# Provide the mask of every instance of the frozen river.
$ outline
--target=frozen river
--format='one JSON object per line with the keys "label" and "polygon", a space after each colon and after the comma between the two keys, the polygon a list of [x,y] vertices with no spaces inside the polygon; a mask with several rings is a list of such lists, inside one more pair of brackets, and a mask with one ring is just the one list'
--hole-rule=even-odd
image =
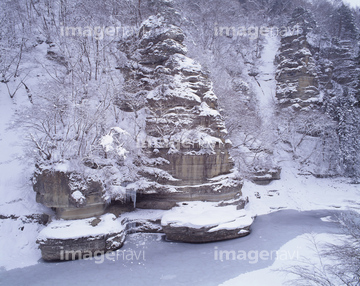
{"label": "frozen river", "polygon": [[[202,244],[190,244],[164,241],[161,235],[149,234],[137,234],[129,235],[125,244],[120,251],[90,260],[84,260],[55,263],[46,263],[40,260],[37,265],[0,272],[0,285],[145,285],[218,285],[243,273],[268,267],[272,264],[280,247],[292,239],[305,233],[337,233],[339,229],[337,223],[322,221],[321,217],[333,216],[338,212],[327,210],[300,212],[293,210],[284,210],[257,217],[253,225],[251,234],[242,238],[226,241]],[[295,248],[293,252],[285,253],[278,253],[278,259],[290,259],[295,255],[301,255],[301,250]]]}

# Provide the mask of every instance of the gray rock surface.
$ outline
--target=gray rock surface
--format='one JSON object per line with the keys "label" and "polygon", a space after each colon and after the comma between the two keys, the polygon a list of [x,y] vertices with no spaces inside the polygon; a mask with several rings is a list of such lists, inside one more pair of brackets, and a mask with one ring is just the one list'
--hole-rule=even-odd
{"label": "gray rock surface", "polygon": [[206,227],[198,229],[199,228],[182,227],[178,227],[164,226],[163,229],[166,235],[166,238],[169,240],[179,241],[191,243],[202,243],[219,241],[237,238],[245,236],[250,233],[250,226],[243,228],[236,229],[230,230],[223,229],[218,231],[213,232],[209,232],[210,227]]}
{"label": "gray rock surface", "polygon": [[[48,207],[55,209],[58,217],[66,219],[81,219],[103,214],[105,207],[105,203],[102,197],[103,193],[103,185],[99,182],[89,180],[85,182],[75,173],[71,173],[58,171],[40,170],[35,174],[33,188],[36,193],[36,201]],[[77,191],[76,195],[72,194]]]}
{"label": "gray rock surface", "polygon": [[125,239],[125,233],[120,233],[118,234],[107,234],[95,237],[91,236],[74,239],[48,239],[45,241],[38,241],[39,247],[41,251],[42,257],[45,261],[69,260],[73,260],[92,257],[93,256],[100,255],[110,251],[113,251],[121,247]]}
{"label": "gray rock surface", "polygon": [[317,63],[314,57],[318,50],[311,43],[309,34],[317,26],[310,12],[302,8],[297,8],[294,12],[288,26],[299,25],[300,29],[293,35],[287,35],[281,38],[281,46],[277,58],[278,66],[276,74],[277,86],[276,91],[276,95],[281,106],[285,107],[292,106],[298,109],[314,105],[320,102],[319,80]]}
{"label": "gray rock surface", "polygon": [[254,171],[254,173],[251,179],[253,182],[259,185],[266,185],[270,183],[271,181],[280,179],[281,169],[282,168],[274,168],[272,169],[262,169]]}
{"label": "gray rock surface", "polygon": [[112,214],[107,214],[98,218],[93,218],[89,219],[65,221],[61,220],[52,222],[44,229],[40,233],[37,242],[41,251],[42,257],[45,261],[68,260],[72,260],[92,257],[98,255],[121,248],[125,240],[126,232],[126,226],[121,222]]}

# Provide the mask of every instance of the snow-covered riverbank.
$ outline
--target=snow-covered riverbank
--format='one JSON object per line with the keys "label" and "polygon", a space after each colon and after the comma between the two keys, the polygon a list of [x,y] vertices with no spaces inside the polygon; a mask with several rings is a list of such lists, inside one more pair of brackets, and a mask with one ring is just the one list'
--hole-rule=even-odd
{"label": "snow-covered riverbank", "polygon": [[[315,233],[332,237],[339,231],[336,223],[327,221],[321,218],[337,215],[338,211],[323,210],[298,212],[294,210],[283,210],[269,214],[258,216],[253,225],[251,234],[243,238],[214,243],[198,244],[190,244],[164,241],[160,234],[137,234],[129,236],[123,248],[110,255],[85,260],[56,263],[45,263],[40,261],[36,265],[1,272],[2,282],[6,285],[18,285],[26,282],[27,285],[86,285],[90,284],[115,285],[121,284],[128,285],[216,285],[223,283],[240,275],[256,275],[262,273],[262,281],[268,277],[274,278],[274,274],[267,269],[273,265],[281,265],[294,262],[303,255],[308,255],[307,245],[309,241],[304,238],[304,234]],[[281,273],[275,275],[278,279],[274,285],[285,280]],[[234,251],[237,256],[232,256]],[[252,283],[251,285],[261,285]]]}

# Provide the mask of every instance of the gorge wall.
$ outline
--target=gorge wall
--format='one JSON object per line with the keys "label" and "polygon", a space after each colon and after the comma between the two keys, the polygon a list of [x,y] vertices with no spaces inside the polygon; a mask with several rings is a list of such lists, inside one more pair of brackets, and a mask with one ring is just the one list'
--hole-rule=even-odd
{"label": "gorge wall", "polygon": [[206,200],[215,201],[234,198],[235,194],[240,195],[241,183],[236,176],[233,161],[229,154],[228,150],[231,146],[231,141],[224,139],[227,133],[222,117],[217,109],[217,98],[213,92],[209,74],[202,69],[201,65],[185,55],[187,50],[183,43],[184,35],[180,28],[170,23],[169,16],[160,15],[150,17],[142,26],[136,39],[132,39],[131,43],[124,45],[129,62],[123,68],[127,85],[124,90],[128,93],[127,99],[120,101],[119,105],[125,110],[132,111],[140,106],[135,103],[144,102],[147,110],[145,133],[140,137],[145,157],[141,174],[148,180],[138,190],[137,207],[166,208],[173,206],[176,201],[183,200]]}

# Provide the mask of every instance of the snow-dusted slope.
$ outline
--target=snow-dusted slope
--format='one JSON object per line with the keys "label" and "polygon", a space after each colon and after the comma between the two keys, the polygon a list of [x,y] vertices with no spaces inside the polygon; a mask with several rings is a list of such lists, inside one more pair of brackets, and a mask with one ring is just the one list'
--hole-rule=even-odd
{"label": "snow-dusted slope", "polygon": [[[8,83],[10,91],[13,92],[19,84],[20,87],[13,98],[10,98],[6,85],[3,83],[0,84],[0,216],[5,219],[0,219],[0,268],[4,267],[8,269],[23,267],[34,264],[39,260],[41,256],[40,252],[35,243],[38,232],[44,227],[37,223],[34,214],[50,213],[52,211],[37,203],[35,199],[36,195],[32,188],[31,179],[33,167],[25,157],[24,150],[25,133],[13,125],[15,118],[15,113],[30,105],[29,97],[24,87],[20,82],[20,79]],[[24,66],[24,74],[29,74],[24,81],[29,88],[35,88],[43,78],[47,76],[45,72],[41,70],[39,62],[45,63],[46,47],[45,43],[35,48],[32,54],[32,64],[28,64]]]}
{"label": "snow-dusted slope", "polygon": [[21,103],[20,92],[12,101],[3,89],[5,85],[0,85],[1,90],[0,105],[0,183],[0,215],[8,218],[0,219],[0,268],[4,267],[8,270],[14,268],[27,266],[36,263],[41,256],[40,252],[35,244],[36,238],[42,226],[25,216],[45,212],[45,207],[35,202],[35,194],[32,189],[30,180],[31,170],[24,160],[21,143],[23,139],[21,133],[13,129],[7,129],[8,125],[11,121],[14,113]]}
{"label": "snow-dusted slope", "polygon": [[270,125],[273,116],[275,105],[275,93],[276,89],[275,72],[276,68],[274,64],[275,56],[277,52],[279,45],[279,38],[270,34],[266,35],[264,47],[261,54],[260,65],[258,68],[259,75],[253,76],[253,84],[254,90],[256,94],[258,102],[259,114],[262,119],[264,126]]}

